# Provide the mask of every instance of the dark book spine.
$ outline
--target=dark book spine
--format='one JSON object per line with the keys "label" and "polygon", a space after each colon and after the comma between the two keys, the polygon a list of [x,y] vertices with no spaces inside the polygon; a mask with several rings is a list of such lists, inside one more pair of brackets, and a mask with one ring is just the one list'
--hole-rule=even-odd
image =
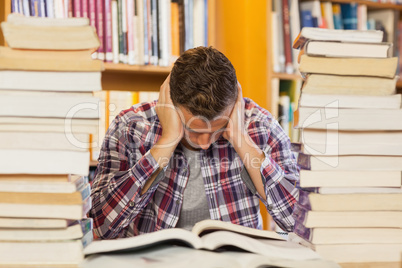
{"label": "dark book spine", "polygon": [[300,237],[308,241],[311,241],[312,239],[312,229],[306,227],[302,224],[298,222],[295,222],[294,228],[293,232],[299,236]]}
{"label": "dark book spine", "polygon": [[311,162],[310,160],[311,156],[309,155],[304,154],[299,152],[297,161],[300,168],[301,168],[305,170],[311,170]]}
{"label": "dark book spine", "polygon": [[298,204],[302,206],[308,210],[311,210],[311,205],[309,197],[309,192],[303,190],[299,190],[299,197]]}
{"label": "dark book spine", "polygon": [[186,39],[185,32],[185,26],[184,5],[184,1],[182,0],[178,0],[179,12],[179,30],[180,48],[180,54],[182,54],[185,50],[185,37]]}
{"label": "dark book spine", "polygon": [[151,1],[152,25],[152,64],[154,65],[158,65],[159,54],[158,47],[158,7],[157,0],[153,0]]}
{"label": "dark book spine", "polygon": [[96,3],[96,21],[97,31],[100,43],[100,45],[98,49],[98,59],[103,60],[105,59],[104,42],[104,27],[103,23],[104,19],[103,20],[104,8],[104,0],[97,0]]}
{"label": "dark book spine", "polygon": [[124,39],[123,35],[122,18],[122,1],[124,0],[119,0],[117,1],[118,5],[118,31],[119,49],[119,62],[124,62]]}
{"label": "dark book spine", "polygon": [[153,33],[152,22],[152,18],[151,1],[153,0],[147,0],[147,6],[146,4],[147,10],[147,26],[148,36],[147,40],[148,52],[149,63],[147,64],[152,64],[152,37]]}
{"label": "dark book spine", "polygon": [[358,4],[356,3],[349,3],[347,4],[341,4],[341,11],[343,23],[344,30],[345,29],[357,30],[358,19],[357,16],[357,8]]}
{"label": "dark book spine", "polygon": [[73,16],[78,18],[82,16],[81,9],[81,0],[74,0],[73,5]]}
{"label": "dark book spine", "polygon": [[143,0],[143,15],[144,19],[143,23],[144,35],[143,44],[144,42],[144,65],[148,65],[149,63],[149,57],[150,59],[148,44],[148,34],[149,36],[148,27],[148,21],[149,19],[147,9],[148,9],[147,4],[147,2],[150,0]]}
{"label": "dark book spine", "polygon": [[296,221],[301,223],[305,223],[306,221],[308,210],[298,203],[296,203],[293,208],[293,211],[292,216],[295,220]]}
{"label": "dark book spine", "polygon": [[82,17],[89,18],[88,2],[88,0],[82,0],[81,6],[82,10],[81,8]]}
{"label": "dark book spine", "polygon": [[292,73],[294,72],[292,59],[292,47],[290,33],[290,26],[289,9],[289,5],[288,0],[283,0],[282,3],[282,10],[283,30],[284,42],[285,62],[285,69],[286,73]]}
{"label": "dark book spine", "polygon": [[[31,9],[30,7],[31,12],[31,16],[36,17],[40,16],[39,15],[39,0],[31,0]],[[17,12],[19,12],[18,10]]]}
{"label": "dark book spine", "polygon": [[105,0],[104,17],[104,37],[105,41],[104,43],[105,59],[108,63],[113,61],[112,42],[112,17],[111,4],[111,0]]}

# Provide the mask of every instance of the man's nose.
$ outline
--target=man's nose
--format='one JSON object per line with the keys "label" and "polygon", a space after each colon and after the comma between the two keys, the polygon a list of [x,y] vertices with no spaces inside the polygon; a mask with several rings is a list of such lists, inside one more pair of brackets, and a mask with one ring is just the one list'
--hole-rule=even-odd
{"label": "man's nose", "polygon": [[198,138],[197,142],[201,149],[208,149],[211,144],[211,134],[204,133],[206,134],[201,134]]}

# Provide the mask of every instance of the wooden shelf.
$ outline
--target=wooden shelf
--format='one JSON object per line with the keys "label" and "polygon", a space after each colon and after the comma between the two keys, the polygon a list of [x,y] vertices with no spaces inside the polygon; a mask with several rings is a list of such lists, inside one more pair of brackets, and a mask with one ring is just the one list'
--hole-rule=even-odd
{"label": "wooden shelf", "polygon": [[160,87],[170,72],[172,67],[165,67],[149,65],[132,65],[124,64],[104,63],[105,70],[102,74],[102,86],[103,90],[133,91],[159,91]]}
{"label": "wooden shelf", "polygon": [[302,80],[302,76],[301,78],[300,74],[295,74],[279,73],[273,73],[272,76],[272,78],[277,78],[281,80]]}
{"label": "wooden shelf", "polygon": [[321,2],[325,2],[342,3],[352,3],[363,4],[367,6],[368,8],[373,9],[385,9],[402,10],[402,5],[400,5],[389,3],[382,3],[370,1],[362,0],[353,0],[355,1],[347,0],[321,0]]}
{"label": "wooden shelf", "polygon": [[167,76],[170,72],[172,67],[173,66],[165,67],[150,65],[132,65],[124,64],[118,63],[120,64],[110,63],[104,63],[106,73],[107,72],[136,72],[138,73],[163,74]]}

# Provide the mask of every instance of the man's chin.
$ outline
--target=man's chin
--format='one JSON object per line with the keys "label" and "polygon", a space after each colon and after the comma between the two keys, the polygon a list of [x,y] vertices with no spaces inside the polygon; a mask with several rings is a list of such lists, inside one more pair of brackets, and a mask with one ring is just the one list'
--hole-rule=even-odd
{"label": "man's chin", "polygon": [[197,144],[192,143],[188,142],[184,137],[181,141],[181,144],[187,148],[187,149],[195,151],[202,150],[203,150],[203,148]]}

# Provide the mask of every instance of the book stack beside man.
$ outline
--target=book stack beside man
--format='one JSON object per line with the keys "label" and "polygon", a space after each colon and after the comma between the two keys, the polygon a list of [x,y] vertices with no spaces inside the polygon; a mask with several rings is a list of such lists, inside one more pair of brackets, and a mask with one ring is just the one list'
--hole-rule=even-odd
{"label": "book stack beside man", "polygon": [[[295,206],[293,215],[296,221],[294,232],[300,237],[300,242],[314,249],[325,258],[341,263],[368,262],[399,262],[402,249],[402,197],[401,182],[402,160],[402,120],[401,95],[395,94],[397,58],[389,56],[390,44],[382,43],[382,31],[348,31],[304,28],[294,43],[294,48],[300,48],[300,71],[305,77],[299,104],[297,127],[301,129],[301,142],[298,157],[298,162],[302,169],[300,173],[300,185],[303,189]],[[320,49],[311,50],[310,44],[320,43]]]}
{"label": "book stack beside man", "polygon": [[1,25],[8,47],[0,47],[0,160],[1,164],[0,169],[0,265],[44,266],[49,265],[77,265],[83,258],[83,247],[92,240],[92,219],[85,219],[86,213],[91,206],[90,192],[91,188],[88,182],[90,134],[96,132],[99,121],[99,100],[93,96],[93,91],[101,90],[100,79],[103,66],[102,62],[91,60],[91,54],[99,45],[99,41],[87,19],[55,19],[29,18],[12,14]]}

